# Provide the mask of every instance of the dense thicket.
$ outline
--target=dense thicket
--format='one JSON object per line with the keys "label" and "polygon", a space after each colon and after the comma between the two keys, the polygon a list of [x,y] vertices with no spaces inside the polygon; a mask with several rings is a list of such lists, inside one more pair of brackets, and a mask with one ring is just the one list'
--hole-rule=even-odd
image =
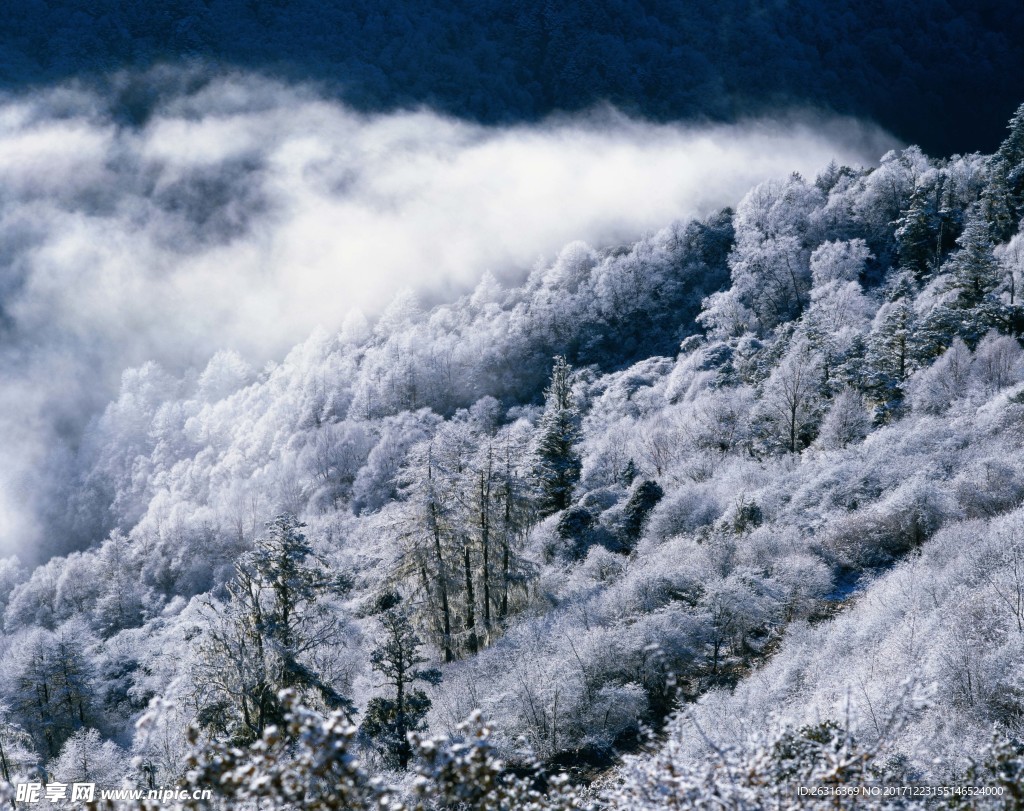
{"label": "dense thicket", "polygon": [[[941,153],[995,145],[1001,125],[1023,91],[1024,8],[1012,0],[952,0],[927,4],[890,0],[883,3],[735,0],[710,4],[671,0],[656,2],[521,3],[448,1],[431,3],[313,2],[252,3],[247,0],[177,0],[157,5],[120,0],[13,3],[0,22],[0,78],[7,87],[192,58],[322,80],[337,88],[347,103],[371,110],[421,104],[486,123],[528,120],[605,101],[652,118],[731,120],[742,114],[774,111],[779,104],[808,105],[869,117],[903,138]],[[167,76],[124,86],[123,109],[130,116],[143,115]]]}
{"label": "dense thicket", "polygon": [[[701,222],[679,223],[620,249],[597,251],[575,242],[513,290],[486,275],[470,295],[426,312],[404,292],[373,325],[353,319],[340,334],[316,333],[279,363],[254,371],[232,352],[217,353],[204,368],[177,378],[151,363],[124,373],[120,395],[91,427],[71,470],[69,511],[86,525],[106,525],[91,547],[27,571],[14,559],[3,560],[0,741],[9,774],[42,768],[65,775],[83,758],[138,785],[196,779],[195,763],[232,772],[223,789],[239,799],[304,785],[316,795],[340,768],[363,803],[391,793],[432,802],[465,789],[464,770],[479,767],[482,808],[491,789],[543,804],[529,784],[491,774],[495,751],[519,766],[536,756],[552,767],[605,766],[649,724],[661,724],[688,701],[697,705],[671,721],[665,750],[625,768],[606,800],[629,808],[654,807],[668,789],[698,808],[702,790],[770,800],[787,777],[957,781],[973,775],[1010,785],[1024,728],[1024,548],[1022,544],[1024,373],[1020,287],[1024,266],[1024,106],[998,153],[933,160],[914,147],[885,155],[875,170],[828,166],[814,181],[797,176],[763,182],[729,210]],[[427,744],[407,733],[463,734],[458,725],[477,708],[493,725],[485,749]],[[388,788],[371,774],[420,769],[425,779]],[[744,762],[748,783],[728,778]]]}

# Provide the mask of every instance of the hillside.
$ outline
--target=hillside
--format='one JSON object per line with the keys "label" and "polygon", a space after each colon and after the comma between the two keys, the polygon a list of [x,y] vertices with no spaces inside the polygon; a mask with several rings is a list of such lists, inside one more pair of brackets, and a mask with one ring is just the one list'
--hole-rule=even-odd
{"label": "hillside", "polygon": [[[576,241],[513,287],[485,274],[472,294],[429,308],[405,291],[373,322],[353,315],[340,333],[314,333],[279,362],[256,370],[230,350],[181,375],[149,362],[124,373],[119,393],[68,456],[67,526],[100,528],[89,547],[29,568],[4,559],[0,742],[10,776],[44,765],[51,778],[70,777],[85,756],[98,783],[146,786],[218,779],[264,735],[273,754],[221,784],[227,793],[303,797],[256,775],[281,766],[307,777],[357,766],[327,757],[332,734],[361,759],[350,796],[322,800],[324,809],[379,801],[381,774],[409,795],[445,791],[442,749],[406,742],[406,731],[453,736],[475,708],[488,720],[493,754],[518,768],[536,756],[554,771],[607,766],[641,739],[641,727],[667,725],[665,747],[623,767],[605,801],[625,808],[655,807],[666,784],[697,808],[702,791],[748,790],[714,770],[717,756],[750,765],[750,781],[839,773],[944,783],[1021,767],[1008,742],[1020,737],[1022,629],[1024,358],[1020,288],[1024,271],[1024,105],[996,154],[931,159],[915,146],[885,154],[876,169],[825,166],[817,177],[766,180],[718,215],[672,224],[631,244],[599,250]],[[303,712],[336,712],[334,731]],[[428,779],[414,784],[404,774],[416,762]]]}

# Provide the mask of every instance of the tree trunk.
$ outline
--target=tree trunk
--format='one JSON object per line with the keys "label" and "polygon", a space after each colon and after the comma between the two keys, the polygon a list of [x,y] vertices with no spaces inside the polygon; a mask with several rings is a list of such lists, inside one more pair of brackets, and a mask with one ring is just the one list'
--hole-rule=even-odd
{"label": "tree trunk", "polygon": [[438,571],[438,589],[441,600],[443,633],[443,648],[446,663],[454,661],[451,640],[451,618],[446,579],[444,569],[444,564],[439,531],[435,522],[434,533],[434,548]]}
{"label": "tree trunk", "polygon": [[490,568],[490,528],[489,521],[491,477],[491,458],[489,449],[488,454],[488,463],[486,473],[481,472],[480,485],[480,513],[481,535],[482,567],[483,605],[484,617],[484,627],[489,632],[491,625],[491,617]]}
{"label": "tree trunk", "polygon": [[470,653],[476,653],[478,646],[475,628],[475,599],[472,576],[470,545],[467,539],[464,549],[464,566],[466,595],[465,600],[465,624],[467,632],[467,647]]}
{"label": "tree trunk", "polygon": [[504,509],[502,539],[502,591],[499,612],[499,617],[503,620],[508,616],[508,598],[510,574],[510,553],[511,541],[510,537],[512,517],[512,489],[510,456],[507,448],[506,467],[504,489]]}
{"label": "tree trunk", "polygon": [[[443,647],[445,662],[454,662],[451,640],[451,619],[445,570],[436,505],[431,488],[428,495],[430,519],[438,577],[438,589],[441,600],[443,633]],[[432,478],[432,464],[428,459],[428,483]]]}

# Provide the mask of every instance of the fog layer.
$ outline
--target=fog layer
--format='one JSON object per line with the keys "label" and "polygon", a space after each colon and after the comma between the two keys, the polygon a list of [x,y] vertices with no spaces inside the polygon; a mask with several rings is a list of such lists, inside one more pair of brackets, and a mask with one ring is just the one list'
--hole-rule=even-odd
{"label": "fog layer", "polygon": [[0,432],[0,550],[8,552],[39,542],[48,530],[39,517],[60,466],[70,464],[81,427],[105,403],[125,368],[151,358],[177,369],[200,363],[219,348],[235,348],[256,362],[276,357],[319,325],[335,330],[354,307],[373,315],[404,285],[431,299],[468,288],[487,270],[510,279],[573,239],[608,245],[685,217],[735,203],[743,192],[760,179],[799,171],[811,176],[831,160],[860,166],[883,152],[891,140],[875,129],[850,121],[800,116],[702,128],[641,123],[607,111],[530,126],[487,128],[420,111],[370,117],[353,112],[313,91],[249,76],[233,76],[169,100],[140,128],[119,125],[101,97],[69,86],[0,103]]}

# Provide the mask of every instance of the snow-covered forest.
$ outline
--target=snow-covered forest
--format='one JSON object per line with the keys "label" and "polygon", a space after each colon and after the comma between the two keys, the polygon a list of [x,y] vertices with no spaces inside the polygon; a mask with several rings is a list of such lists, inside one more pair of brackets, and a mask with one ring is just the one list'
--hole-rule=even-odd
{"label": "snow-covered forest", "polygon": [[[69,537],[90,539],[83,547],[41,562],[0,560],[0,763],[5,781],[28,775],[138,786],[213,785],[239,802],[263,795],[261,808],[434,807],[463,801],[471,808],[608,806],[626,808],[699,807],[712,795],[741,808],[768,802],[794,780],[859,779],[1004,786],[1007,808],[1020,801],[1024,704],[1024,333],[1024,105],[996,154],[930,158],[915,146],[886,153],[874,169],[829,164],[814,178],[795,174],[759,183],[729,208],[606,250],[573,241],[517,284],[485,274],[470,294],[433,307],[404,290],[378,318],[352,314],[339,332],[316,331],[279,361],[256,369],[230,350],[180,374],[151,361],[124,372],[118,393],[64,457],[61,509]],[[534,761],[548,774],[543,784],[520,777]]]}

